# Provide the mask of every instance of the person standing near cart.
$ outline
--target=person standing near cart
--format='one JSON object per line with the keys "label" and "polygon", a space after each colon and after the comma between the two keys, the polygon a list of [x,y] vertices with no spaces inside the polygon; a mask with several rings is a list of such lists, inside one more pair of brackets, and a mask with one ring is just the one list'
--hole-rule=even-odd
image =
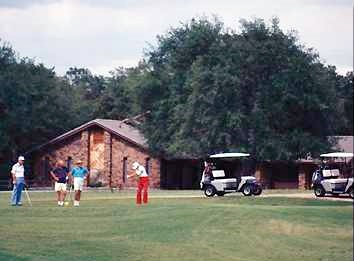
{"label": "person standing near cart", "polygon": [[132,169],[135,170],[135,174],[129,175],[128,178],[133,177],[131,176],[136,176],[138,180],[137,181],[137,189],[136,200],[136,204],[141,205],[141,203],[147,204],[148,202],[148,194],[149,178],[148,174],[146,171],[145,167],[138,163],[139,162],[134,162],[132,165]]}
{"label": "person standing near cart", "polygon": [[212,169],[212,164],[210,162],[204,161],[204,169],[202,175],[202,182],[206,183],[210,183],[213,178]]}
{"label": "person standing near cart", "polygon": [[14,206],[20,206],[22,205],[21,201],[22,191],[23,190],[25,186],[25,182],[24,175],[25,174],[24,163],[25,158],[23,156],[19,156],[18,159],[18,163],[14,164],[11,170],[13,189],[11,197],[11,205]]}
{"label": "person standing near cart", "polygon": [[88,172],[87,168],[83,167],[83,161],[81,160],[76,161],[77,165],[72,170],[70,174],[73,178],[74,187],[75,195],[74,206],[77,207],[79,206],[81,197],[81,193],[83,189],[84,183],[87,178]]}
{"label": "person standing near cart", "polygon": [[55,190],[57,194],[58,207],[59,206],[64,206],[64,204],[66,193],[68,174],[68,170],[63,160],[59,160],[56,167],[50,173],[52,177],[55,181]]}

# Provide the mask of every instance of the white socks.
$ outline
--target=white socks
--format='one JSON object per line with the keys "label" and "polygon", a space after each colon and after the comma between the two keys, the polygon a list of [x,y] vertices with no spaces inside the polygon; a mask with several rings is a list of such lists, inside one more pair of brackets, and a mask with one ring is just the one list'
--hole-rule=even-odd
{"label": "white socks", "polygon": [[[64,206],[64,201],[58,201],[58,206]],[[77,207],[78,207],[80,202],[76,200],[74,202],[74,206]]]}

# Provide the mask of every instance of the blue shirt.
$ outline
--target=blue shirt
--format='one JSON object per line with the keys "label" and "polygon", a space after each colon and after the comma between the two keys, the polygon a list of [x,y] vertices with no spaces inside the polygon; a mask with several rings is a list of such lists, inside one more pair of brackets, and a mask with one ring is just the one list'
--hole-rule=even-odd
{"label": "blue shirt", "polygon": [[73,177],[78,178],[76,177],[80,178],[84,178],[87,175],[88,171],[85,167],[75,167],[72,169],[72,173]]}

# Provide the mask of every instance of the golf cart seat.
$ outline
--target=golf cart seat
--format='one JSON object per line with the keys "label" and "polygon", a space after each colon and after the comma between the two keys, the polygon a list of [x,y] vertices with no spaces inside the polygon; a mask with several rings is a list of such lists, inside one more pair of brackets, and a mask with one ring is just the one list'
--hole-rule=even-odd
{"label": "golf cart seat", "polygon": [[340,175],[339,169],[325,169],[323,170],[322,171],[323,177],[326,178],[338,178]]}
{"label": "golf cart seat", "polygon": [[214,178],[223,178],[225,177],[225,173],[224,170],[212,170],[212,174]]}

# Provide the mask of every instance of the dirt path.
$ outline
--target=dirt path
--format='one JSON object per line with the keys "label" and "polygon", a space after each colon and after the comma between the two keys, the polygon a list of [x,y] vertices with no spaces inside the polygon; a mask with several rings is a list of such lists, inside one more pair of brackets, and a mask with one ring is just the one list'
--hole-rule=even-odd
{"label": "dirt path", "polygon": [[329,195],[324,197],[316,197],[314,194],[310,193],[287,193],[289,194],[283,193],[271,193],[269,194],[262,194],[261,197],[280,197],[297,198],[312,199],[325,200],[338,201],[342,201],[353,202],[353,200],[347,196],[345,195],[337,196],[333,196]]}

